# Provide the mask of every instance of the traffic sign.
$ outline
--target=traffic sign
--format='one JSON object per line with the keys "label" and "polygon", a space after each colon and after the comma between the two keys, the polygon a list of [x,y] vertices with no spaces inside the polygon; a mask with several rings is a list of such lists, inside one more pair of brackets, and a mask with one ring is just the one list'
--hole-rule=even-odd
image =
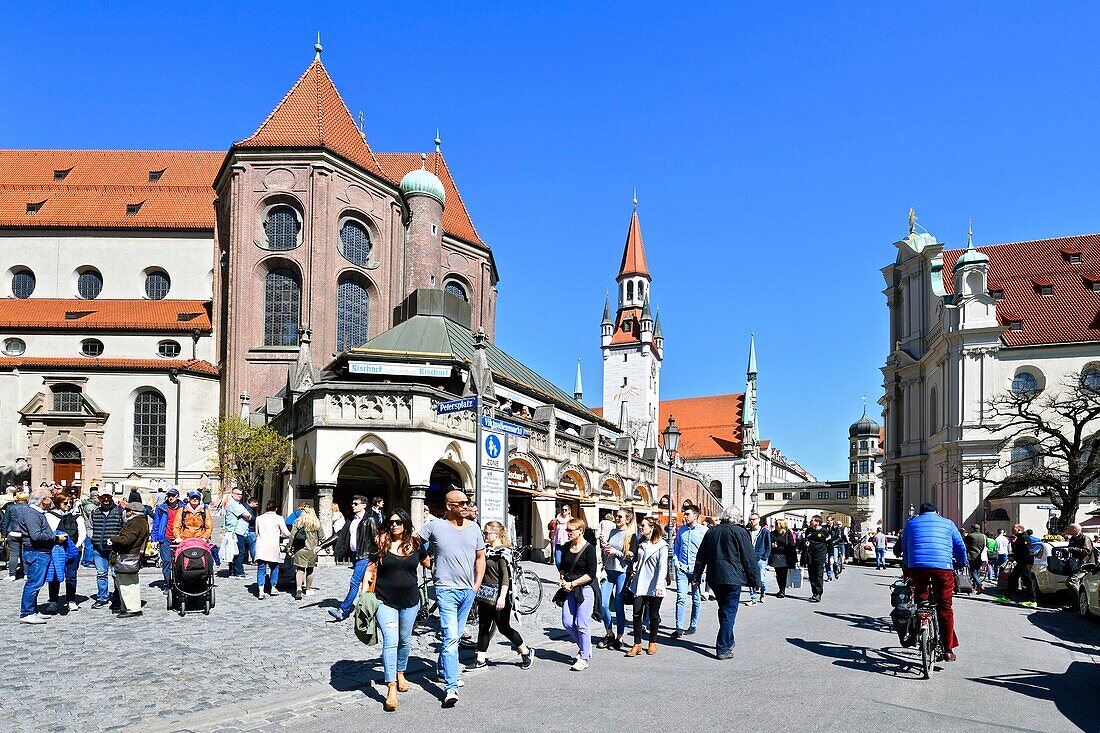
{"label": "traffic sign", "polygon": [[437,403],[435,408],[436,413],[441,415],[477,409],[477,397],[467,397],[461,399]]}
{"label": "traffic sign", "polygon": [[506,433],[517,437],[521,437],[525,436],[525,429],[521,426],[508,422],[494,418],[483,416],[481,422],[482,426],[487,429]]}

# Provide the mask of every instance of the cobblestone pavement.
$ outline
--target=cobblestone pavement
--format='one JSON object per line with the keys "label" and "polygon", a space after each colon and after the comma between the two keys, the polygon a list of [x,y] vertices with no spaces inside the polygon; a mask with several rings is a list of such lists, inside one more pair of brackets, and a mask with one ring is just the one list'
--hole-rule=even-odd
{"label": "cobblestone pavement", "polygon": [[[2,653],[8,672],[0,684],[7,731],[38,731],[58,726],[84,731],[105,730],[222,733],[258,730],[349,731],[383,719],[429,731],[455,727],[504,730],[546,730],[567,700],[603,731],[636,730],[647,711],[657,722],[662,711],[689,703],[699,712],[697,730],[712,730],[751,720],[754,731],[796,723],[807,732],[855,726],[877,730],[1100,732],[1094,699],[1100,683],[1100,626],[1051,607],[1032,612],[990,603],[987,598],[959,598],[956,603],[962,645],[957,663],[944,666],[929,682],[916,678],[912,650],[902,650],[888,624],[888,584],[894,575],[856,567],[828,586],[822,605],[805,604],[806,593],[739,610],[736,658],[726,663],[712,659],[716,605],[706,602],[698,635],[671,642],[662,634],[658,656],[633,659],[597,650],[591,670],[581,674],[567,671],[575,649],[564,635],[547,585],[543,608],[520,627],[537,650],[534,670],[522,672],[503,643],[490,650],[490,668],[469,672],[456,710],[440,710],[441,688],[433,681],[436,635],[430,631],[417,636],[408,674],[413,686],[394,715],[383,714],[378,649],[359,644],[350,625],[326,623],[327,612],[346,591],[348,568],[318,569],[319,594],[298,603],[288,593],[260,602],[254,597],[254,579],[219,579],[218,606],[210,616],[167,614],[151,569],[143,572],[144,617],[125,621],[89,607],[36,628],[16,624],[20,583],[0,582]],[[94,576],[81,574],[81,591],[94,587]],[[662,610],[666,626],[672,617],[671,597]],[[534,568],[549,579],[553,571],[542,564]]]}

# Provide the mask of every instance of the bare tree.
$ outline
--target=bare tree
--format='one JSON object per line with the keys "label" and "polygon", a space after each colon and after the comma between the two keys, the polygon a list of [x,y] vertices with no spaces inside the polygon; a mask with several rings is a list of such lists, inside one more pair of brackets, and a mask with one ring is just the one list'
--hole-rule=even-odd
{"label": "bare tree", "polygon": [[1010,390],[987,401],[987,430],[1000,436],[999,453],[1008,457],[995,464],[963,469],[962,474],[967,480],[980,480],[1014,493],[1036,488],[1061,510],[1054,529],[1060,531],[1076,520],[1082,496],[1100,486],[1100,451],[1094,450],[1100,438],[1100,372],[1089,370],[1084,373],[1067,375],[1060,389],[1040,390],[1033,385],[1017,384]]}
{"label": "bare tree", "polygon": [[268,425],[255,426],[240,417],[230,415],[220,418],[211,418],[203,422],[198,438],[201,449],[213,452],[213,465],[221,476],[223,491],[235,484],[248,491],[257,490],[268,472],[278,472],[290,467],[293,459],[293,447],[291,442]]}

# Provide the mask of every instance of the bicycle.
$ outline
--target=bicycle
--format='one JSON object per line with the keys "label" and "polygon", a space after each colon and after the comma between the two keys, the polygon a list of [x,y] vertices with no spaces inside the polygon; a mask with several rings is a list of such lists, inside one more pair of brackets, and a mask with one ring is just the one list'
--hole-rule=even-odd
{"label": "bicycle", "polygon": [[531,615],[540,607],[543,596],[543,590],[540,577],[531,570],[523,569],[520,564],[520,559],[526,547],[518,546],[512,549],[509,561],[509,566],[513,584],[513,601],[516,612],[521,615]]}
{"label": "bicycle", "polygon": [[[927,583],[927,594],[925,599],[917,603],[916,608],[915,618],[919,628],[917,640],[921,655],[921,671],[924,679],[929,679],[934,668],[935,662],[942,661],[944,653],[937,606],[934,600],[931,584]],[[910,590],[916,597],[917,589],[915,583],[910,579],[909,584]]]}

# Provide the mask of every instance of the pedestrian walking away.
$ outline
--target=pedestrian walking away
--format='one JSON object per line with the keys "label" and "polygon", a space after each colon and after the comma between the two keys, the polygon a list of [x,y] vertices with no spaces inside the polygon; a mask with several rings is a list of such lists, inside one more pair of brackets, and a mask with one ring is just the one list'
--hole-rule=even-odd
{"label": "pedestrian walking away", "polygon": [[585,521],[579,518],[571,518],[566,524],[569,541],[563,548],[558,566],[559,574],[559,588],[554,600],[562,607],[562,625],[578,649],[578,654],[571,668],[574,671],[583,671],[589,668],[592,648],[589,627],[595,596],[591,584],[597,575],[597,563],[595,547],[584,539]]}
{"label": "pedestrian walking away", "polygon": [[807,567],[811,588],[811,595],[810,602],[820,602],[824,588],[823,578],[826,564],[829,560],[832,549],[832,534],[830,530],[822,526],[821,517],[815,514],[811,519],[809,528],[802,535],[802,557],[801,564]]}
{"label": "pedestrian walking away", "polygon": [[[684,523],[678,530],[673,547],[675,563],[676,600],[675,609],[676,628],[673,634],[673,639],[685,634],[694,634],[698,623],[702,601],[701,585],[691,583],[691,574],[694,568],[700,544],[707,531],[707,527],[699,522],[699,509],[693,505],[683,509]],[[685,627],[686,605],[690,596],[692,606],[690,618]]]}
{"label": "pedestrian walking away", "polygon": [[759,586],[750,588],[750,597],[749,606],[758,602],[763,603],[765,599],[766,586],[765,579],[765,570],[768,566],[771,554],[771,533],[769,529],[761,525],[760,518],[754,511],[749,517],[748,530],[757,560]]}
{"label": "pedestrian walking away", "polygon": [[279,570],[283,559],[282,543],[283,539],[290,536],[283,517],[277,512],[278,504],[273,500],[268,500],[265,506],[265,511],[257,520],[256,527],[257,531],[256,554],[257,576],[257,598],[262,601],[267,596],[266,585],[270,576],[270,595],[275,597],[279,593],[278,588]]}
{"label": "pedestrian walking away", "polygon": [[293,554],[293,564],[295,568],[295,599],[299,600],[314,593],[312,586],[314,570],[316,566],[321,524],[317,515],[311,504],[303,503],[300,507],[300,512],[290,529],[289,552]]}
{"label": "pedestrian walking away", "polygon": [[136,501],[127,503],[125,511],[125,523],[118,534],[108,539],[108,543],[112,551],[110,563],[115,572],[116,582],[120,597],[120,611],[119,618],[130,618],[142,615],[139,577],[139,573],[143,552],[150,535],[149,525],[144,506],[141,502]]}
{"label": "pedestrian walking away", "polygon": [[486,524],[483,533],[486,549],[486,567],[484,579],[476,599],[479,605],[477,651],[473,668],[483,668],[487,666],[488,650],[495,628],[513,645],[513,649],[520,655],[520,667],[525,670],[531,668],[533,661],[533,653],[525,643],[520,633],[512,627],[513,612],[512,595],[512,584],[509,557],[511,546],[504,526],[500,522],[492,521]]}
{"label": "pedestrian walking away", "polygon": [[1001,570],[1009,559],[1011,546],[1010,539],[1004,530],[1000,529],[995,540],[997,561],[998,579],[1000,576]]}
{"label": "pedestrian walking away", "polygon": [[717,598],[719,627],[716,639],[716,655],[718,659],[732,659],[735,643],[734,630],[737,612],[743,587],[759,587],[757,560],[748,531],[740,524],[742,517],[740,509],[732,505],[719,514],[719,523],[707,531],[700,546],[691,581],[698,586],[705,572]]}
{"label": "pedestrian walking away", "polygon": [[[606,578],[603,582],[601,589],[604,622],[606,633],[605,637],[597,642],[597,648],[612,648],[620,651],[622,638],[625,632],[625,616],[624,591],[636,552],[637,539],[633,512],[626,509],[618,509],[613,516],[614,526],[601,546]],[[612,612],[614,612],[614,632],[612,628]]]}
{"label": "pedestrian walking away", "polygon": [[983,533],[980,524],[972,524],[968,534],[963,538],[966,551],[969,574],[975,594],[982,592],[983,570],[987,564],[987,553],[988,537]]}
{"label": "pedestrian walking away", "polygon": [[[638,546],[636,562],[629,588],[633,598],[633,645],[625,656],[635,658],[642,650],[642,634],[643,616],[648,610],[648,644],[645,652],[650,656],[657,653],[656,641],[660,622],[660,606],[665,593],[664,578],[668,564],[668,544],[664,539],[660,523],[655,517],[644,517],[641,523],[642,542]],[[693,588],[698,594],[698,583],[692,583]]]}
{"label": "pedestrian walking away", "polygon": [[476,593],[482,584],[486,569],[485,544],[478,525],[466,518],[469,500],[463,491],[453,490],[446,494],[446,510],[444,518],[431,520],[419,529],[419,536],[428,543],[442,635],[437,668],[438,675],[445,687],[444,708],[452,708],[458,703],[459,675],[458,647],[461,633],[473,605]]}
{"label": "pedestrian walking away", "polygon": [[20,528],[21,514],[29,509],[28,502],[29,496],[28,492],[19,491],[14,494],[13,501],[5,505],[0,516],[0,533],[6,545],[7,553],[7,580],[12,581],[18,580],[23,570],[22,559],[22,534]]}
{"label": "pedestrian walking away", "polygon": [[797,566],[797,546],[795,537],[786,520],[781,519],[776,521],[774,530],[770,534],[770,540],[771,550],[769,560],[769,564],[775,571],[778,590],[775,597],[780,598],[786,597],[787,580],[790,569]]}

